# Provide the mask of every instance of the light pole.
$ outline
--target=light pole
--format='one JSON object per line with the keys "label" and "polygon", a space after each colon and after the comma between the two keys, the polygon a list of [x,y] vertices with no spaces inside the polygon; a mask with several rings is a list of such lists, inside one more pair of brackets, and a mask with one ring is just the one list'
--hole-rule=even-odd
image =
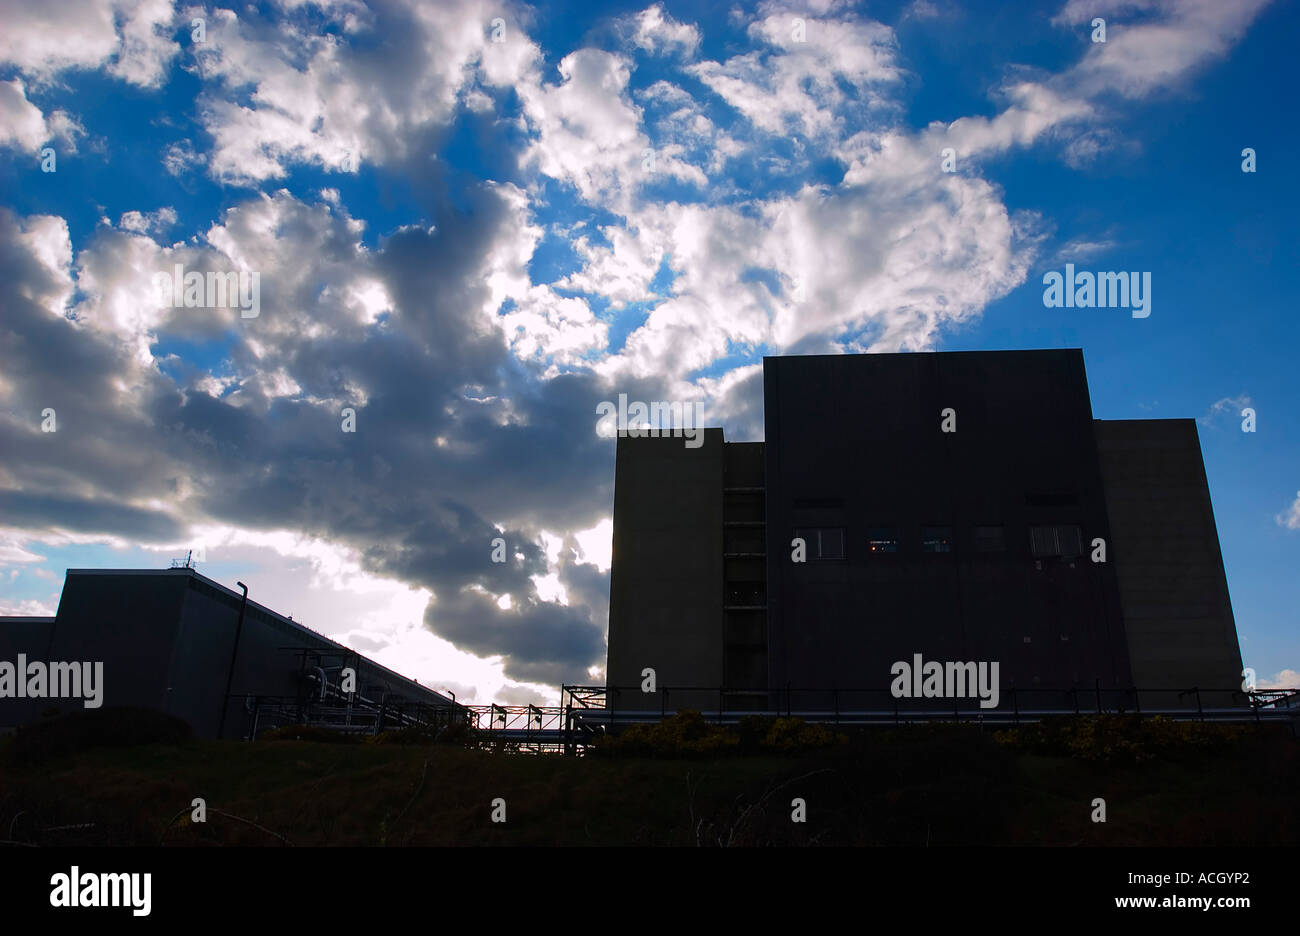
{"label": "light pole", "polygon": [[237,656],[239,643],[245,616],[245,611],[247,603],[248,588],[243,582],[236,582],[243,592],[229,668],[228,674],[217,736],[219,740],[223,734],[230,693]]}

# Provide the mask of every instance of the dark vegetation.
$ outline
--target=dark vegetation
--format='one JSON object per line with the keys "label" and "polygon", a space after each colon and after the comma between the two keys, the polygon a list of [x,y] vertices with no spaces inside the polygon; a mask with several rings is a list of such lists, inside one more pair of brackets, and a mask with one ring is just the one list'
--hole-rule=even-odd
{"label": "dark vegetation", "polygon": [[[911,726],[850,732],[788,719],[748,719],[737,729],[720,729],[692,713],[628,731],[579,757],[532,756],[476,747],[474,735],[404,731],[357,739],[303,726],[281,729],[252,744],[193,740],[184,724],[156,713],[105,710],[44,721],[0,742],[0,838],[12,844],[227,845],[867,845],[1280,845],[1300,842],[1300,747],[1287,726],[1220,726],[1118,717],[1076,717],[996,732],[970,725]],[[506,799],[507,823],[491,822],[492,799]],[[189,821],[194,797],[206,800],[207,822]],[[1106,799],[1107,823],[1092,823],[1093,799]],[[807,822],[791,822],[792,799],[805,800]]]}

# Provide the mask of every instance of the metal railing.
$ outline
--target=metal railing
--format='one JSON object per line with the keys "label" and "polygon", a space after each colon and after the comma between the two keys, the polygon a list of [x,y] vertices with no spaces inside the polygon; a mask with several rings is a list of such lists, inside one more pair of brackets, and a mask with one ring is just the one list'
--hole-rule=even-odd
{"label": "metal railing", "polygon": [[895,698],[888,689],[799,688],[790,686],[763,689],[710,686],[660,687],[653,693],[643,692],[640,686],[562,686],[566,751],[571,753],[600,736],[636,724],[655,724],[687,709],[699,712],[704,719],[720,725],[736,725],[745,717],[798,717],[805,721],[843,726],[899,725],[941,722],[972,722],[992,726],[1016,725],[1049,717],[1093,714],[1124,714],[1142,717],[1160,716],[1177,721],[1262,722],[1268,721],[1289,722],[1294,736],[1300,716],[1300,689],[1243,690],[1239,688],[1102,688],[1098,682],[1091,688],[1002,688],[996,706],[980,707],[978,698]]}
{"label": "metal railing", "polygon": [[260,732],[290,725],[319,727],[348,734],[376,734],[383,731],[416,728],[439,729],[468,722],[465,706],[416,703],[399,696],[385,694],[377,700],[357,693],[344,693],[337,686],[327,685],[323,688],[291,696],[279,695],[232,694],[228,700],[242,700],[246,719],[245,740],[255,740]]}
{"label": "metal railing", "polygon": [[470,720],[470,725],[477,733],[477,742],[489,746],[509,745],[515,751],[540,753],[548,751],[558,751],[563,747],[564,731],[564,712],[561,706],[511,705],[466,705]]}
{"label": "metal railing", "polygon": [[269,728],[292,724],[313,725],[347,733],[371,734],[401,728],[446,728],[459,723],[470,730],[469,744],[512,751],[576,753],[603,735],[637,724],[656,724],[688,708],[718,725],[738,725],[743,717],[796,717],[808,722],[854,727],[955,722],[970,722],[996,727],[1035,722],[1047,717],[1095,714],[1159,715],[1174,721],[1289,722],[1295,735],[1300,717],[1300,689],[1255,690],[1190,688],[1178,689],[1103,688],[1095,683],[1093,688],[1075,687],[1064,689],[1006,687],[1000,692],[997,706],[983,708],[976,697],[953,699],[897,698],[882,689],[795,688],[659,687],[655,693],[643,693],[640,686],[562,686],[560,706],[512,705],[428,705],[342,694],[335,686],[310,698],[242,695],[249,720],[248,740]]}

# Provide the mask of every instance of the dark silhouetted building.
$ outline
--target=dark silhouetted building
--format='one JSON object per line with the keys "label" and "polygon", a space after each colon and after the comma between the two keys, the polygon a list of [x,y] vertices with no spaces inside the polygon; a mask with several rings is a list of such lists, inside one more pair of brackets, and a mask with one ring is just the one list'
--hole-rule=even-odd
{"label": "dark silhouetted building", "polygon": [[[102,706],[157,709],[187,721],[199,737],[245,738],[260,730],[300,721],[353,732],[397,728],[439,712],[444,722],[464,711],[451,700],[249,599],[235,649],[242,595],[186,567],[167,570],[116,570],[68,569],[56,617],[0,618],[0,662],[14,663],[19,655],[36,662],[98,662],[103,664]],[[85,707],[83,698],[0,698],[0,728],[25,725],[48,711],[80,711]],[[355,672],[354,693],[342,692],[342,672],[347,667]]]}
{"label": "dark silhouetted building", "polygon": [[[1003,708],[1177,707],[1202,705],[1242,705],[1240,652],[1194,420],[1094,420],[1081,350],[768,357],[764,361],[765,443],[726,443],[721,429],[707,429],[703,446],[690,450],[679,437],[618,438],[607,679],[616,708],[826,709],[893,705],[891,668],[897,661],[998,662]],[[640,692],[646,668],[669,696]],[[806,561],[793,562],[794,540],[803,540]]]}

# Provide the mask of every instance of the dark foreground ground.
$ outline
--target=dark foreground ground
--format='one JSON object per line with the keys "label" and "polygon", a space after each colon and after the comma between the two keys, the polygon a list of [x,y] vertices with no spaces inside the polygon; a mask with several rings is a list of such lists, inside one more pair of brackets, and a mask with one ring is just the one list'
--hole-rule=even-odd
{"label": "dark foreground ground", "polygon": [[[1236,728],[1083,718],[1002,735],[970,725],[877,729],[853,737],[780,721],[727,734],[687,718],[585,757],[531,756],[392,735],[383,743],[271,740],[248,743],[199,741],[155,731],[88,740],[84,732],[44,728],[0,741],[0,840],[33,845],[674,845],[1293,845],[1300,841],[1300,748],[1289,727]],[[191,822],[192,800],[205,799],[207,822]],[[805,800],[807,822],[791,822],[792,799]],[[495,798],[505,799],[506,822],[491,821]],[[1105,800],[1106,822],[1092,822],[1097,797]]]}

